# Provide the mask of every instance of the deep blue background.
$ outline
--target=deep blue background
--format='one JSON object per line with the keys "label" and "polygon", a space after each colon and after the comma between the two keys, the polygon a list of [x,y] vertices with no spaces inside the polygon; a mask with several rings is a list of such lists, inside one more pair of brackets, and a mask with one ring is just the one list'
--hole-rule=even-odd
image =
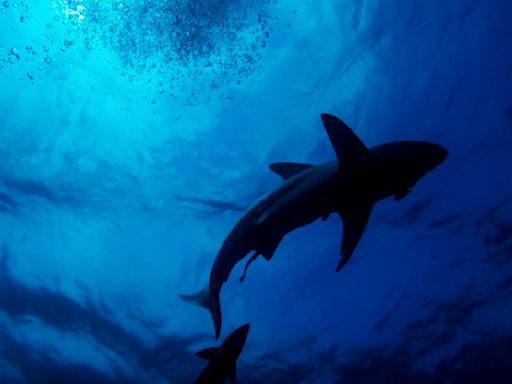
{"label": "deep blue background", "polygon": [[400,139],[432,140],[449,148],[447,162],[426,176],[405,200],[379,202],[351,262],[339,273],[335,273],[342,227],[337,216],[287,235],[271,262],[255,261],[244,284],[237,282],[243,266],[238,265],[222,292],[224,322],[222,338],[247,320],[252,327],[238,366],[239,383],[512,383],[512,2],[505,0],[388,0],[243,1],[213,0],[48,1],[8,0],[0,4],[0,383],[190,383],[205,364],[193,355],[198,349],[215,344],[209,313],[179,301],[176,293],[196,291],[205,284],[218,247],[246,207],[281,181],[266,168],[271,161],[323,162],[335,157],[318,118],[321,111],[336,114],[345,120],[369,146]]}

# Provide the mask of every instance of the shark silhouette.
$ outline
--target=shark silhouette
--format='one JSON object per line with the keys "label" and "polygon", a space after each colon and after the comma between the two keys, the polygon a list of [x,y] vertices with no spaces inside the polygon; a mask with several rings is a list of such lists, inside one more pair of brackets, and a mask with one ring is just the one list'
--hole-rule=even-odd
{"label": "shark silhouette", "polygon": [[232,383],[236,382],[236,363],[244,345],[245,344],[250,325],[247,323],[237,329],[227,337],[220,347],[207,348],[195,353],[198,357],[209,360],[207,365],[196,380],[195,384],[223,384],[228,377]]}
{"label": "shark silhouette", "polygon": [[343,223],[343,233],[341,247],[341,259],[337,266],[337,272],[348,262],[365,229],[374,204],[381,199],[392,197],[398,201],[404,198],[423,176],[445,160],[448,151],[440,145],[419,141],[399,141],[380,145],[369,149],[341,119],[329,114],[322,114],[321,119],[336,154],[337,160],[318,165],[285,162],[270,164],[270,169],[282,177],[284,181],[280,186],[266,195],[248,210],[227,236],[211,268],[209,283],[203,290],[191,295],[179,295],[183,300],[208,308],[212,316],[217,340],[221,329],[220,291],[235,265],[252,251],[254,252],[246,264],[242,281],[249,265],[260,255],[269,261],[285,235],[320,218],[324,220],[332,213],[338,213]]}

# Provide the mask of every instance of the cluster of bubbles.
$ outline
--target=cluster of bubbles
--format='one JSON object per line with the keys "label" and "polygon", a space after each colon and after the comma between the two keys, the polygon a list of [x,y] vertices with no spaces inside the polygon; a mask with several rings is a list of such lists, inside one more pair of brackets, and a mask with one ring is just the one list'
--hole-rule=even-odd
{"label": "cluster of bubbles", "polygon": [[[26,1],[22,1],[18,4],[19,3],[15,1],[13,2],[9,0],[5,0],[1,2],[1,9],[2,13],[5,13],[7,9],[11,7],[15,9],[19,8],[23,11],[24,11],[28,12],[29,8],[28,4]],[[19,21],[23,23],[25,20],[25,16],[22,12],[19,17]]]}
{"label": "cluster of bubbles", "polygon": [[[25,53],[29,56],[34,56],[38,54],[38,50],[28,45],[24,49],[20,49],[15,46],[12,46],[7,49],[3,57],[0,57],[0,69],[4,68],[8,64],[14,64],[20,61]],[[0,1],[0,8],[1,14],[5,14],[10,9],[15,10],[20,24],[26,23],[26,15],[29,11],[29,5],[25,1],[17,2],[12,2],[8,0]],[[33,75],[29,70],[21,78],[22,80],[25,76],[30,80],[34,80]],[[0,51],[4,51],[4,47],[0,47]]]}
{"label": "cluster of bubbles", "polygon": [[266,11],[265,1],[235,0],[144,0],[133,4],[116,1],[112,2],[112,10],[105,13],[99,2],[93,2],[88,8],[89,24],[107,26],[101,29],[102,36],[113,49],[117,50],[126,64],[142,68],[148,58],[158,56],[165,62],[176,61],[185,66],[211,64],[216,57],[232,65],[244,66],[246,62],[254,61],[270,32],[269,15]]}
{"label": "cluster of bubbles", "polygon": [[[57,45],[57,49],[64,52],[74,44],[89,51],[105,48],[114,53],[122,66],[121,73],[131,79],[142,78],[157,73],[163,89],[167,83],[176,85],[185,80],[208,85],[210,89],[239,84],[262,69],[262,51],[278,19],[269,12],[276,0],[128,0],[124,1],[116,0],[105,1],[95,0],[53,0],[49,5],[55,12],[46,29],[51,30],[53,24],[67,25],[69,30],[66,37],[56,42],[48,36],[48,45]],[[20,6],[27,11],[20,14],[20,23],[24,22],[29,9],[27,4],[4,0],[2,4],[3,10]],[[5,59],[14,62],[20,59],[20,47],[13,47]],[[51,64],[52,58],[46,55],[42,64]],[[46,51],[47,45],[38,48]]]}

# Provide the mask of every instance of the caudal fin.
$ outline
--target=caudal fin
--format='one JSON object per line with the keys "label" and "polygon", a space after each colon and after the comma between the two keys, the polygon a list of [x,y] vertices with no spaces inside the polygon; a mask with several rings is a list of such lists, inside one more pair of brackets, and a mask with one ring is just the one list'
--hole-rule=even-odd
{"label": "caudal fin", "polygon": [[192,304],[197,305],[206,309],[210,311],[210,300],[209,287],[208,285],[199,291],[193,294],[178,294],[178,298],[179,297],[186,302]]}
{"label": "caudal fin", "polygon": [[219,297],[218,292],[213,294],[213,296],[210,294],[209,285],[197,292],[193,294],[178,294],[178,298],[179,297],[186,302],[192,304],[197,305],[206,309],[210,312],[213,320],[215,332],[215,338],[218,339],[220,334],[221,328],[222,319],[221,314]]}

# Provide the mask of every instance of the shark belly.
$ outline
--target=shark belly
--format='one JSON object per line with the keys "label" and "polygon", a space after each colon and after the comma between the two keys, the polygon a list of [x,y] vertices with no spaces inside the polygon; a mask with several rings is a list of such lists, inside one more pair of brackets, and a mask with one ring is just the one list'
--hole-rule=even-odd
{"label": "shark belly", "polygon": [[337,165],[333,162],[316,167],[304,175],[299,175],[286,182],[278,189],[263,198],[245,214],[228,235],[222,245],[213,264],[210,275],[209,288],[209,308],[213,318],[217,336],[220,331],[221,321],[220,294],[222,286],[227,280],[236,264],[253,250],[254,254],[248,262],[246,268],[257,256],[261,255],[267,260],[271,259],[284,236],[295,229],[306,225],[332,212],[333,206],[333,184],[335,180]]}

